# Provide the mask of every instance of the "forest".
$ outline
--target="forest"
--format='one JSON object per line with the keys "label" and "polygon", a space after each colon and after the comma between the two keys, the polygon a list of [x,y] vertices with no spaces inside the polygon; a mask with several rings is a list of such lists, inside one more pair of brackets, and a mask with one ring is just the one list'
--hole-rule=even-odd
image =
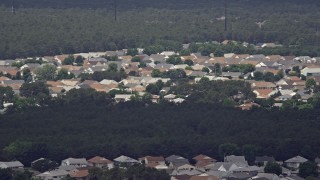
{"label": "forest", "polygon": [[[12,160],[16,159],[28,166],[30,162],[41,157],[46,157],[59,162],[63,159],[70,157],[84,157],[89,158],[99,155],[112,159],[122,154],[136,158],[148,155],[158,156],[156,155],[168,156],[172,154],[177,154],[190,158],[201,153],[209,155],[219,160],[225,155],[233,154],[240,155],[245,155],[249,162],[253,161],[255,156],[268,155],[273,156],[278,160],[285,160],[299,154],[312,160],[319,155],[320,149],[319,139],[320,115],[320,108],[298,110],[294,109],[276,109],[254,108],[248,112],[229,106],[230,102],[225,99],[241,90],[247,97],[253,94],[243,86],[243,82],[235,81],[225,85],[220,82],[211,84],[205,83],[199,86],[187,87],[173,90],[182,93],[193,91],[189,101],[179,105],[163,101],[158,104],[154,104],[145,99],[134,99],[128,102],[115,103],[111,95],[89,89],[71,90],[64,96],[49,99],[47,90],[39,87],[36,94],[35,87],[30,94],[31,83],[21,89],[23,96],[20,100],[16,102],[16,107],[8,109],[7,113],[0,115],[0,160]],[[21,105],[31,101],[39,102],[31,106]],[[210,91],[202,92],[206,89],[213,89]]]}
{"label": "forest", "polygon": [[[213,1],[205,0],[198,1],[192,0],[159,1],[153,0],[127,0],[107,1],[97,0],[91,1],[59,0],[55,1],[49,0],[15,0],[15,14],[11,13],[11,1],[5,0],[0,2],[0,59],[75,53],[81,52],[113,50],[126,48],[147,47],[151,45],[161,45],[167,50],[178,50],[182,48],[181,43],[216,41],[220,42],[226,39],[252,43],[273,42],[283,44],[285,49],[298,49],[303,55],[319,55],[320,31],[320,13],[318,9],[320,1],[314,0],[309,0],[303,3],[299,0],[268,1],[262,0],[248,0],[244,1],[228,0],[227,32],[224,28],[224,0]],[[117,6],[117,18],[114,17],[115,10]]]}

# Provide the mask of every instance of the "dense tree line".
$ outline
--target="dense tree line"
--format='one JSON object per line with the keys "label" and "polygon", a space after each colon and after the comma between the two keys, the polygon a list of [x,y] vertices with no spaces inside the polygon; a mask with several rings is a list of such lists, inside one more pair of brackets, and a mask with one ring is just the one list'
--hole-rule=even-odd
{"label": "dense tree line", "polygon": [[[279,51],[283,54],[304,54],[319,55],[319,21],[315,21],[320,17],[318,9],[319,1],[311,0],[302,4],[300,0],[272,1],[253,0],[245,1],[229,1],[228,32],[224,32],[224,21],[216,20],[224,15],[223,0],[215,1],[203,0],[199,2],[194,0],[183,1],[137,1],[133,0],[129,2],[123,0],[118,2],[119,12],[115,23],[112,5],[104,1],[105,5],[101,5],[101,0],[96,0],[91,2],[83,1],[44,1],[32,0],[24,1],[16,1],[17,10],[15,15],[11,14],[9,7],[11,2],[1,1],[4,6],[0,7],[0,23],[1,27],[0,34],[0,59],[9,58],[59,54],[63,53],[70,54],[77,52],[82,52],[112,50],[126,48],[157,46],[161,45],[164,50],[181,50],[181,43],[215,41],[222,41],[226,39],[255,43],[264,42],[276,42],[284,44],[283,50],[265,50],[266,53],[275,53]],[[256,23],[265,22],[260,29]],[[155,48],[148,48],[148,53],[153,52]],[[93,6],[99,4],[99,8],[91,7],[90,2]],[[224,51],[216,51],[217,55]]]}
{"label": "dense tree line", "polygon": [[[0,157],[4,160],[18,159],[27,165],[33,160],[42,157],[46,157],[58,162],[62,159],[69,157],[91,157],[97,155],[103,155],[111,159],[122,154],[137,158],[146,155],[164,155],[179,154],[190,158],[199,153],[207,154],[221,160],[225,154],[244,154],[251,162],[256,155],[272,155],[281,161],[299,154],[311,159],[319,155],[320,145],[318,139],[320,135],[318,129],[320,125],[319,109],[308,109],[297,111],[296,109],[276,110],[254,109],[250,111],[243,111],[233,107],[221,106],[221,104],[228,105],[229,102],[221,101],[217,97],[225,98],[224,92],[230,95],[234,94],[230,87],[217,84],[212,87],[205,83],[197,87],[192,87],[197,94],[190,96],[190,101],[179,105],[174,104],[163,101],[159,104],[153,104],[147,101],[134,101],[115,104],[110,95],[89,89],[71,90],[64,96],[49,100],[44,104],[29,106],[24,106],[17,111],[9,108],[7,113],[0,116],[1,135],[0,140]],[[215,89],[203,94],[204,89]],[[198,98],[200,101],[191,101]],[[182,88],[180,92],[186,92]]]}

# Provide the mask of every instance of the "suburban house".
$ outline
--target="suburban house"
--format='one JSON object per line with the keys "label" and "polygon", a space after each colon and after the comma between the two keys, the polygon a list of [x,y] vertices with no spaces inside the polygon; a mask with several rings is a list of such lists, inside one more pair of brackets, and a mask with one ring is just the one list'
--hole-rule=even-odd
{"label": "suburban house", "polygon": [[88,165],[91,166],[101,168],[112,169],[114,167],[114,163],[110,160],[107,159],[103,157],[97,156],[94,157],[88,160]]}
{"label": "suburban house", "polygon": [[305,67],[305,68],[301,70],[301,74],[305,76],[320,75],[320,67],[317,67],[311,66],[309,67]]}
{"label": "suburban house", "polygon": [[139,158],[140,163],[144,163],[146,167],[150,167],[158,169],[167,169],[168,167],[166,166],[164,157],[160,156],[144,156],[146,157]]}
{"label": "suburban house", "polygon": [[49,171],[42,173],[38,175],[35,176],[38,178],[44,180],[61,180],[63,178],[68,177],[66,176],[70,174],[67,171],[59,169],[56,170],[50,171]]}
{"label": "suburban house", "polygon": [[284,163],[289,167],[294,169],[298,169],[301,164],[306,162],[309,160],[305,158],[300,156],[296,156],[296,157],[291,158],[285,161]]}
{"label": "suburban house", "polygon": [[230,155],[231,156],[226,156],[224,159],[225,162],[234,163],[241,166],[248,166],[248,162],[246,161],[244,156],[240,156]]}
{"label": "suburban house", "polygon": [[68,166],[72,165],[78,167],[86,167],[88,164],[87,160],[84,158],[67,158],[69,159],[62,160],[61,165],[62,166]]}
{"label": "suburban house", "polygon": [[130,157],[122,155],[118,157],[113,160],[115,165],[118,166],[125,166],[137,164],[139,163],[139,161]]}
{"label": "suburban house", "polygon": [[275,162],[275,161],[274,157],[266,156],[257,156],[255,160],[255,164],[264,166],[269,162]]}
{"label": "suburban house", "polygon": [[0,169],[15,169],[24,168],[24,165],[19,161],[12,161],[10,162],[0,162]]}
{"label": "suburban house", "polygon": [[87,180],[89,175],[89,173],[88,169],[81,169],[79,170],[75,170],[75,171],[70,173],[70,177],[75,179],[78,180]]}

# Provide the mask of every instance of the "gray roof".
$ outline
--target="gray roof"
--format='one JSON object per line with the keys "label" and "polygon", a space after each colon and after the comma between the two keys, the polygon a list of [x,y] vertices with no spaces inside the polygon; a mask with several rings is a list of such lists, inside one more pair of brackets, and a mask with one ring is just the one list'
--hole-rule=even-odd
{"label": "gray roof", "polygon": [[69,173],[67,171],[60,169],[56,169],[58,170],[48,171],[43,173],[36,176],[37,177],[46,177],[61,176],[67,176]]}
{"label": "gray roof", "polygon": [[124,163],[136,163],[140,162],[136,160],[127,156],[122,156],[124,155],[121,156],[114,159],[115,162]]}
{"label": "gray roof", "polygon": [[169,69],[173,67],[175,65],[171,64],[158,64],[153,68],[155,69],[159,69],[164,68]]}
{"label": "gray roof", "polygon": [[305,158],[300,156],[296,156],[296,157],[291,158],[285,161],[285,163],[303,163],[309,161]]}
{"label": "gray roof", "polygon": [[65,162],[69,162],[70,165],[75,164],[81,164],[85,165],[88,164],[88,163],[85,158],[70,158],[63,160],[62,163]]}
{"label": "gray roof", "polygon": [[11,161],[9,162],[0,162],[0,167],[11,168],[24,167],[24,165],[19,161]]}
{"label": "gray roof", "polygon": [[225,161],[227,162],[240,163],[238,162],[243,163],[247,163],[247,161],[246,161],[244,156],[240,156],[230,155],[232,156],[227,156],[225,157]]}
{"label": "gray roof", "polygon": [[89,58],[88,61],[91,62],[107,62],[107,59],[99,57],[97,58]]}
{"label": "gray roof", "polygon": [[184,160],[189,161],[187,159],[181,156],[176,155],[172,155],[170,156],[165,158],[165,161],[169,163],[171,162],[178,161],[186,161]]}
{"label": "gray roof", "polygon": [[257,156],[255,160],[255,162],[274,162],[275,161],[274,157],[264,156]]}
{"label": "gray roof", "polygon": [[177,175],[188,175],[192,176],[202,174],[200,171],[193,169],[194,170],[189,171],[191,170],[184,170],[180,171],[178,170],[174,170],[171,174],[172,176]]}
{"label": "gray roof", "polygon": [[23,84],[24,82],[24,80],[3,80],[3,84]]}

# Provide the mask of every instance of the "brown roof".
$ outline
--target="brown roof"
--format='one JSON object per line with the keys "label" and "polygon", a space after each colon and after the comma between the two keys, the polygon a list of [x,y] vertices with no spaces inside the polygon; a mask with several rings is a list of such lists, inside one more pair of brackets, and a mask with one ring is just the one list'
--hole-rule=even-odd
{"label": "brown roof", "polygon": [[54,87],[61,86],[64,84],[60,81],[46,81],[46,84],[49,86]]}
{"label": "brown roof", "polygon": [[193,176],[188,180],[219,180],[219,178],[215,176]]}
{"label": "brown roof", "polygon": [[114,163],[112,161],[107,159],[103,157],[97,156],[94,157],[88,160],[89,163],[102,164],[107,164]]}
{"label": "brown roof", "polygon": [[239,59],[244,59],[250,56],[249,54],[236,54],[232,57],[234,58]]}
{"label": "brown roof", "polygon": [[268,98],[270,93],[274,91],[271,89],[258,89],[253,92],[256,92],[259,94],[257,95],[263,98]]}
{"label": "brown roof", "polygon": [[50,90],[55,93],[61,93],[63,89],[62,87],[49,87]]}
{"label": "brown roof", "polygon": [[0,81],[8,80],[12,80],[9,78],[4,76],[0,76]]}
{"label": "brown roof", "polygon": [[239,64],[251,64],[255,66],[261,62],[257,61],[252,61],[248,60],[244,60],[239,62],[241,63]]}
{"label": "brown roof", "polygon": [[97,91],[106,91],[110,89],[107,85],[103,85],[98,83],[92,83],[94,84],[89,84],[89,86]]}
{"label": "brown roof", "polygon": [[206,167],[206,166],[214,163],[216,162],[211,161],[213,160],[209,161],[205,160],[201,160],[199,161],[194,165],[197,167]]}
{"label": "brown roof", "polygon": [[201,154],[199,155],[198,155],[192,158],[193,159],[197,161],[206,160],[214,160],[214,159],[208,156]]}
{"label": "brown roof", "polygon": [[74,172],[70,174],[71,177],[78,178],[84,178],[88,176],[89,174],[88,170],[86,169],[82,170],[79,170]]}
{"label": "brown roof", "polygon": [[255,81],[253,82],[252,83],[252,87],[257,88],[274,88],[277,86],[275,84],[271,82],[259,81]]}
{"label": "brown roof", "polygon": [[62,63],[65,59],[66,58],[70,55],[59,55],[55,57],[57,58],[56,59],[60,60]]}
{"label": "brown roof", "polygon": [[62,65],[61,68],[62,69],[66,69],[70,71],[73,70],[79,70],[83,67],[79,66],[66,65]]}
{"label": "brown roof", "polygon": [[226,62],[226,61],[225,57],[215,57],[210,59],[209,58],[209,63],[216,64],[214,63],[225,64]]}
{"label": "brown roof", "polygon": [[164,158],[165,157],[159,156],[146,156],[145,158],[149,161],[165,161]]}

